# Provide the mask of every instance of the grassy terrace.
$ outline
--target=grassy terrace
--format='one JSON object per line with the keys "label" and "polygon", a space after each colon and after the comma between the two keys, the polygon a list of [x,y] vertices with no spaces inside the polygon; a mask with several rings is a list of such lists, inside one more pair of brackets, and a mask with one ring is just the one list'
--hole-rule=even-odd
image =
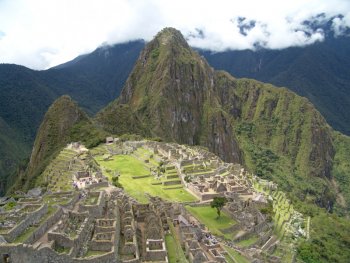
{"label": "grassy terrace", "polygon": [[98,251],[88,250],[84,257],[92,257],[104,255],[105,254],[110,252],[101,251]]}
{"label": "grassy terrace", "polygon": [[186,259],[182,250],[180,246],[179,247],[175,239],[170,233],[166,234],[165,238],[167,250],[169,263],[174,263],[183,262],[187,262],[185,261],[181,261],[182,258],[182,260]]}
{"label": "grassy terrace", "polygon": [[57,208],[50,206],[49,205],[47,213],[41,218],[37,225],[38,226],[31,226],[29,227],[18,236],[17,237],[13,242],[14,243],[22,243],[28,239],[38,227],[42,224],[52,215],[57,211]]}
{"label": "grassy terrace", "polygon": [[228,239],[232,239],[232,235],[228,234],[225,234],[220,230],[228,228],[237,223],[232,219],[223,211],[221,212],[221,216],[222,217],[218,218],[217,217],[216,209],[209,207],[211,206],[196,207],[186,206],[186,209],[197,219],[202,223],[206,225],[211,232],[213,234],[219,236],[223,236]]}
{"label": "grassy terrace", "polygon": [[[238,252],[235,250],[229,247],[225,246],[225,250],[229,253],[225,257],[227,261],[227,262],[231,263],[249,263],[250,261]],[[231,259],[233,258],[234,260]]]}
{"label": "grassy terrace", "polygon": [[72,159],[76,154],[73,150],[63,149],[55,159],[46,167],[44,172],[36,179],[36,185],[40,185],[48,188],[53,191],[66,191],[73,190],[72,183],[71,185],[72,179],[72,172],[81,168],[81,164],[78,162],[72,165],[71,170],[68,170],[68,168]]}
{"label": "grassy terrace", "polygon": [[256,236],[254,236],[248,239],[242,240],[236,243],[236,245],[242,247],[246,247],[252,245],[256,242],[258,241],[258,237]]}
{"label": "grassy terrace", "polygon": [[[114,171],[120,171],[120,176],[119,181],[124,188],[126,192],[127,192],[141,203],[146,203],[149,201],[145,195],[147,193],[153,196],[158,196],[167,200],[181,202],[196,201],[197,199],[183,188],[177,189],[171,189],[167,190],[161,185],[152,185],[152,183],[160,182],[152,177],[150,174],[149,168],[147,168],[143,162],[130,155],[116,155],[108,161],[104,161],[102,156],[96,157],[96,161],[103,167],[106,175],[111,179]],[[148,175],[147,177],[135,179],[131,177],[144,176]]]}
{"label": "grassy terrace", "polygon": [[169,263],[188,263],[188,261],[185,256],[184,252],[181,246],[180,239],[175,229],[174,225],[170,222],[168,220],[169,227],[170,229],[170,233],[166,234],[165,239],[167,250],[168,255]]}

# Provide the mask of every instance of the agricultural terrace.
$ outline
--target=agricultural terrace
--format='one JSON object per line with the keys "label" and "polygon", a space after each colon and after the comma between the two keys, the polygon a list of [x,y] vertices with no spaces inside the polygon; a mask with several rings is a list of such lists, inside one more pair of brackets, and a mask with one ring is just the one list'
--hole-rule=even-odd
{"label": "agricultural terrace", "polygon": [[151,175],[150,170],[150,164],[142,162],[140,159],[130,155],[115,155],[107,160],[101,156],[95,157],[96,161],[101,165],[105,175],[111,179],[116,172],[120,173],[119,182],[127,193],[133,197],[141,203],[147,203],[148,201],[146,193],[152,196],[158,196],[166,200],[178,202],[189,202],[198,200],[194,196],[184,189],[184,188],[181,184],[175,187],[165,187],[162,182],[162,180]]}

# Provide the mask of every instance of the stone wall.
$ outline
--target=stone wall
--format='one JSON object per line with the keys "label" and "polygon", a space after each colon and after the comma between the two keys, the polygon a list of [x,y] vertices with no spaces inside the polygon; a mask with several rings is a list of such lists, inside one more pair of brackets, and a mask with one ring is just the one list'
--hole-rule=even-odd
{"label": "stone wall", "polygon": [[77,194],[73,195],[72,194],[72,199],[66,204],[61,206],[68,209],[72,209],[74,206],[79,200],[79,195]]}
{"label": "stone wall", "polygon": [[118,263],[115,255],[113,252],[104,254],[100,256],[96,256],[87,258],[72,258],[65,254],[58,254],[49,247],[44,247],[39,249],[35,249],[30,245],[24,245],[21,244],[17,245],[6,245],[0,246],[0,260],[2,260],[2,255],[7,253],[10,257],[11,263],[39,263],[43,262],[54,263],[111,263]]}
{"label": "stone wall", "polygon": [[105,192],[103,191],[99,191],[101,192],[91,192],[89,193],[87,199],[89,196],[90,195],[98,195],[98,199],[96,204],[91,205],[80,203],[79,206],[79,212],[83,212],[88,211],[91,217],[92,216],[95,218],[101,217],[103,212],[103,208],[105,204]]}
{"label": "stone wall", "polygon": [[48,208],[47,204],[44,204],[38,209],[32,213],[27,215],[27,217],[13,228],[5,234],[3,234],[3,236],[7,242],[11,242],[24,231],[30,226],[35,224],[40,221],[40,219],[43,215],[47,213]]}
{"label": "stone wall", "polygon": [[[81,217],[85,216],[84,220],[77,231],[76,236],[73,238],[68,237],[67,235],[62,233],[53,231],[48,233],[48,240],[50,241],[54,240],[57,245],[68,248],[73,248],[71,254],[74,258],[77,254],[84,242],[86,235],[89,234],[89,230],[92,222],[92,218],[87,216],[87,214],[80,214],[74,213],[75,215],[73,216],[81,216]],[[71,213],[73,212],[68,212]]]}
{"label": "stone wall", "polygon": [[104,181],[96,183],[86,186],[87,189],[93,189],[101,187],[108,187],[109,185],[108,181]]}
{"label": "stone wall", "polygon": [[165,186],[172,185],[176,185],[181,184],[181,181],[179,180],[175,180],[173,181],[164,181],[163,184]]}
{"label": "stone wall", "polygon": [[90,246],[91,250],[105,251],[110,252],[108,251],[112,251],[113,245],[114,244],[113,242],[114,240],[109,241],[107,240],[93,240],[90,242]]}
{"label": "stone wall", "polygon": [[44,235],[44,233],[48,231],[59,219],[62,215],[63,214],[63,210],[64,209],[60,208],[50,217],[33,232],[33,234],[23,243],[29,244],[33,243],[37,240],[42,236]]}

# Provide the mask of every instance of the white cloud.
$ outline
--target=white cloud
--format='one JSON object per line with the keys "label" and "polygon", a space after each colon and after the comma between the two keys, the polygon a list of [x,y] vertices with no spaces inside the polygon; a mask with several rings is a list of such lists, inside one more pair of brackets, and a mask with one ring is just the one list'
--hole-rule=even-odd
{"label": "white cloud", "polygon": [[[149,41],[162,27],[171,26],[177,28],[187,37],[191,45],[218,51],[229,49],[252,49],[257,45],[269,48],[285,48],[291,46],[301,46],[324,40],[324,32],[318,28],[308,26],[305,21],[313,21],[315,25],[332,19],[332,28],[336,36],[343,34],[350,25],[350,1],[346,0],[297,0],[291,1],[269,0],[238,0],[195,1],[185,0],[170,1],[164,0],[15,0],[0,0],[0,62],[21,64],[36,69],[42,69],[62,63],[73,58],[82,53],[90,52],[102,43],[106,42],[112,44],[142,38]],[[203,31],[203,36],[198,36],[198,30]],[[242,24],[246,27],[239,31]]]}

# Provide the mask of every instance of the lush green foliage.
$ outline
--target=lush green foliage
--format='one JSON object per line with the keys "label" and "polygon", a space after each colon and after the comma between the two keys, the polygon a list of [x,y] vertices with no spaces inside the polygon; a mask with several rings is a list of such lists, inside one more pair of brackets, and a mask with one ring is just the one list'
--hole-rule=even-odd
{"label": "lush green foliage", "polygon": [[210,204],[211,208],[216,208],[217,213],[218,217],[220,217],[222,208],[224,207],[228,200],[224,197],[214,197]]}
{"label": "lush green foliage", "polygon": [[349,163],[350,157],[350,137],[341,134],[335,131],[334,136],[334,144],[336,149],[336,153],[334,158],[332,174],[335,179],[334,183],[337,190],[337,194],[338,202],[336,209],[337,213],[342,213],[345,207],[346,212],[350,212],[350,161]]}
{"label": "lush green foliage", "polygon": [[348,219],[329,214],[319,208],[316,214],[312,217],[311,224],[310,240],[305,241],[298,247],[298,258],[307,263],[321,263],[332,262],[336,263],[344,262],[348,262],[350,255],[350,223]]}

